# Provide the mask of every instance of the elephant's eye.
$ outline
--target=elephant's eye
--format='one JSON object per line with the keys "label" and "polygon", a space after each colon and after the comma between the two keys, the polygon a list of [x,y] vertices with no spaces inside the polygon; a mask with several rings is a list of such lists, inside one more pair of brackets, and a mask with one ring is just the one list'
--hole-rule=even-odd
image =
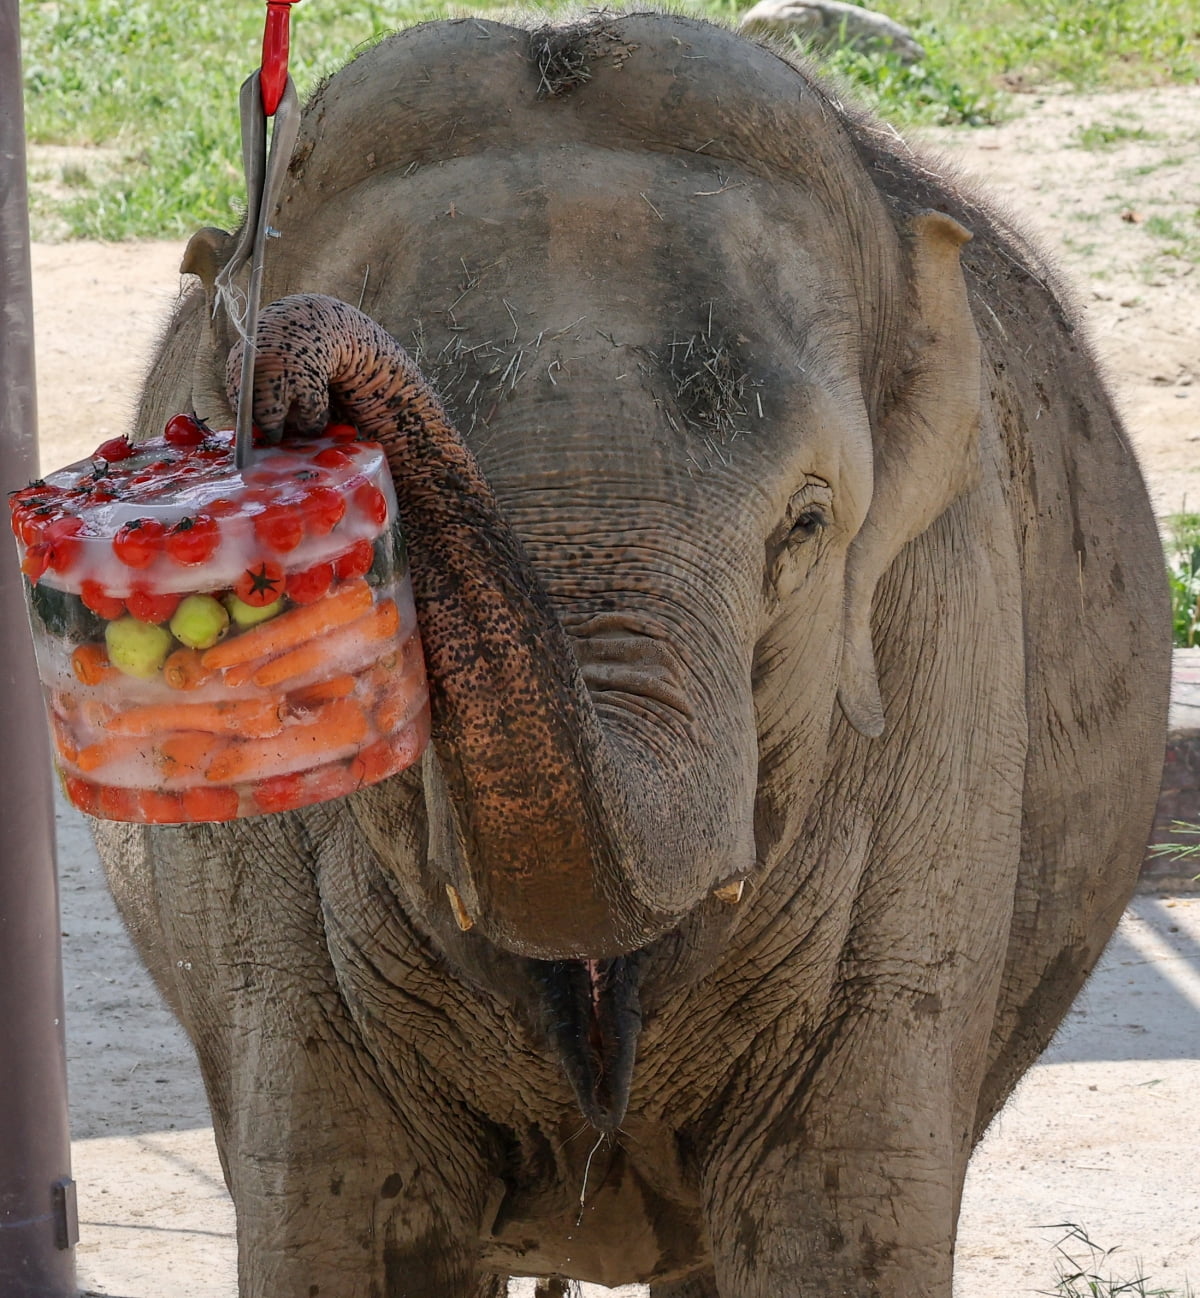
{"label": "elephant's eye", "polygon": [[823,510],[814,506],[810,506],[802,511],[794,521],[790,530],[789,539],[794,540],[805,540],[810,539],[828,525],[828,520]]}
{"label": "elephant's eye", "polygon": [[831,523],[832,494],[827,483],[811,477],[792,497],[789,503],[786,522],[788,543],[793,544],[807,541],[815,537]]}

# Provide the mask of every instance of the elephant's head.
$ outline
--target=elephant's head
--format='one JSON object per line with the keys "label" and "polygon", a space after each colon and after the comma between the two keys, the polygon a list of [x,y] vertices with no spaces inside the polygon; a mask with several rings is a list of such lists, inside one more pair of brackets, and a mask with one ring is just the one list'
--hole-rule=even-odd
{"label": "elephant's head", "polygon": [[[572,38],[593,75],[570,90],[553,79],[567,48],[497,24],[438,24],[404,33],[356,60],[309,105],[268,273],[269,296],[316,290],[365,305],[369,318],[327,296],[278,302],[264,317],[255,416],[264,429],[315,426],[333,406],[390,449],[433,689],[435,754],[423,768],[424,837],[414,866],[398,806],[419,806],[411,778],[360,795],[357,816],[433,930],[455,942],[447,887],[470,938],[540,960],[602,961],[642,947],[696,914],[733,915],[741,884],[773,865],[820,785],[838,707],[864,737],[884,728],[870,627],[876,584],[902,548],[973,482],[980,408],[980,358],[958,254],[968,235],[949,215],[891,213],[828,103],[784,60],[701,23],[657,17],[599,21]],[[421,362],[443,393],[459,432],[391,338],[417,339]]]}

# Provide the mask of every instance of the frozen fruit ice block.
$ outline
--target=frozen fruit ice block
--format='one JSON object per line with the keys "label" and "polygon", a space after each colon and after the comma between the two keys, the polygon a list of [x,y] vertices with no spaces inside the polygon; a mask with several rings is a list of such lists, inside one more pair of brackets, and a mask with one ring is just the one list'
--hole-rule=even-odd
{"label": "frozen fruit ice block", "polygon": [[405,769],[420,757],[429,735],[428,694],[408,572],[386,460],[379,444],[355,440],[355,430],[333,425],[321,439],[257,449],[243,472],[235,469],[232,432],[214,432],[187,416],[175,416],[162,437],[134,446],[121,437],[105,442],[93,456],[12,494],[11,512],[58,766],[67,795],[79,809],[102,818],[149,823],[219,821],[296,808],[345,795]]}

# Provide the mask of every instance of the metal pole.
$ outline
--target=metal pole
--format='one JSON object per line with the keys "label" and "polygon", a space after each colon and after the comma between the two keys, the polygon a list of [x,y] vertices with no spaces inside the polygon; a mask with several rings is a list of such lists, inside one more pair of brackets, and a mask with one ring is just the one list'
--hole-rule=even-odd
{"label": "metal pole", "polygon": [[[68,1128],[60,939],[47,730],[25,612],[22,582],[6,525],[0,525],[0,794],[0,1297],[5,1298],[70,1298],[75,1294],[74,1251],[77,1233]],[[18,0],[0,0],[0,490],[6,493],[38,475],[32,313]]]}

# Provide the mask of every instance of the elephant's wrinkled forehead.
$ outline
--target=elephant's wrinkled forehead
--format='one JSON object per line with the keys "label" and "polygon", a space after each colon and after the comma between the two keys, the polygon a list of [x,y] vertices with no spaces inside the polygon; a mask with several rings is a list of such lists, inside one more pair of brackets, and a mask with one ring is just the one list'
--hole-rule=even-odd
{"label": "elephant's wrinkled forehead", "polygon": [[[555,406],[642,422],[646,437],[691,439],[720,447],[742,436],[767,444],[783,410],[794,407],[814,384],[837,391],[860,384],[860,313],[849,267],[855,251],[842,245],[836,225],[799,186],[781,186],[703,154],[680,156],[575,145],[569,148],[543,145],[504,154],[474,154],[401,174],[376,176],[320,205],[302,233],[325,265],[318,288],[357,301],[416,354],[468,436],[512,418],[514,406],[528,408],[536,421],[552,426]],[[314,286],[309,265],[305,281],[272,286],[276,294]]]}
{"label": "elephant's wrinkled forehead", "polygon": [[[401,337],[421,331],[423,360],[471,351],[479,358],[515,347],[524,352],[522,367],[554,365],[558,337],[592,334],[628,351],[631,369],[677,371],[689,344],[692,358],[724,348],[726,360],[765,383],[820,369],[835,383],[860,370],[861,311],[851,272],[855,251],[803,188],[772,183],[714,158],[587,147],[574,143],[460,157],[405,174],[383,173],[322,202],[297,233],[327,267],[321,287],[358,301]],[[278,291],[313,287],[311,260],[302,272],[307,283],[282,283]]]}

